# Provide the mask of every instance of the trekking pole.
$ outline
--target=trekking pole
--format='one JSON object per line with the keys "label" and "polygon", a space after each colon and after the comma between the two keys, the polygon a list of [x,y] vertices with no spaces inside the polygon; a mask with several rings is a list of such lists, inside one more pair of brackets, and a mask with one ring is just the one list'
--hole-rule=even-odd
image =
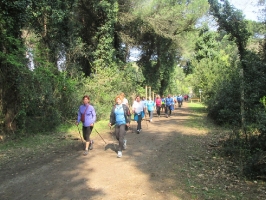
{"label": "trekking pole", "polygon": [[100,134],[99,133],[95,128],[94,126],[94,129],[98,134],[105,143],[106,144],[107,144]]}
{"label": "trekking pole", "polygon": [[85,148],[82,137],[80,131],[79,126],[78,128],[78,124],[77,126],[78,130],[81,140],[83,148],[85,149]]}

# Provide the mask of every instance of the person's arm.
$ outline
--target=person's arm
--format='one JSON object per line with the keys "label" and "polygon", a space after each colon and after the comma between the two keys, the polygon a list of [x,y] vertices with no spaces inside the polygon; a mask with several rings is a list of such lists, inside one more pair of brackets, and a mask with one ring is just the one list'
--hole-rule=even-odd
{"label": "person's arm", "polygon": [[96,121],[96,114],[95,110],[93,106],[91,106],[92,108],[92,124],[91,122],[90,126],[94,126],[94,124]]}
{"label": "person's arm", "polygon": [[112,108],[110,115],[109,125],[110,127],[115,124],[115,117],[114,108]]}
{"label": "person's arm", "polygon": [[129,121],[130,123],[129,116],[130,116],[129,111],[129,109],[126,105],[124,108],[125,117],[126,121],[126,125],[129,126]]}
{"label": "person's arm", "polygon": [[143,102],[143,108],[145,114],[147,112],[147,108],[145,104]]}
{"label": "person's arm", "polygon": [[78,114],[76,124],[78,126],[81,119],[81,114],[80,109],[79,107]]}
{"label": "person's arm", "polygon": [[132,113],[135,113],[135,103],[136,105],[135,101],[132,106]]}

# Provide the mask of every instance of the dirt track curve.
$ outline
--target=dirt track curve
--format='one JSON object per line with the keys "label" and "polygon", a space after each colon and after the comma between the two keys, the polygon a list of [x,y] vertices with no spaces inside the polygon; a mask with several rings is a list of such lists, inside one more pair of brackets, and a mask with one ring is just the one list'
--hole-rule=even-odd
{"label": "dirt track curve", "polygon": [[[30,164],[16,163],[8,168],[1,170],[0,191],[0,200],[45,199],[62,199],[66,200],[75,199],[106,199],[111,200],[126,199],[130,200],[143,199],[173,200],[178,199],[191,199],[190,195],[183,190],[184,186],[180,180],[184,176],[176,172],[180,171],[180,167],[184,167],[189,156],[186,152],[186,145],[182,139],[185,135],[196,134],[200,134],[199,130],[186,128],[182,126],[182,122],[188,120],[191,114],[187,109],[185,103],[184,107],[176,109],[170,118],[165,118],[163,114],[159,119],[155,113],[152,124],[143,120],[142,124],[143,130],[139,135],[135,133],[136,126],[135,122],[132,122],[133,131],[129,130],[126,136],[128,142],[127,149],[123,151],[123,158],[117,158],[112,137],[108,134],[104,134],[104,138],[107,143],[107,145],[97,136],[94,137],[95,142],[94,149],[90,151],[88,156],[82,156],[81,142],[77,141],[71,146],[65,149],[60,149],[48,155],[37,155],[31,159]],[[116,140],[115,144],[117,148]]]}

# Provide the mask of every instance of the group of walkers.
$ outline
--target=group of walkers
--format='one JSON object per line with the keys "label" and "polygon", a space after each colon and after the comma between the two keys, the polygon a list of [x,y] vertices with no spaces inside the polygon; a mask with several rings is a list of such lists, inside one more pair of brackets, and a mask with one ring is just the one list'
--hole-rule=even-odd
{"label": "group of walkers", "polygon": [[[107,125],[111,128],[114,124],[114,130],[115,136],[119,143],[118,147],[117,156],[118,158],[122,157],[122,150],[126,150],[127,140],[125,139],[126,131],[130,128],[131,114],[131,110],[134,117],[134,119],[137,123],[137,135],[142,131],[142,127],[141,123],[143,118],[146,116],[145,113],[148,112],[149,117],[149,121],[152,122],[153,114],[155,107],[158,117],[162,116],[160,111],[165,112],[166,118],[170,117],[174,108],[176,102],[179,102],[177,97],[172,97],[170,94],[166,97],[157,95],[155,101],[153,101],[150,96],[146,101],[144,97],[137,96],[134,101],[130,110],[127,99],[125,98],[125,94],[121,93],[115,97],[114,101],[114,105],[111,110],[109,124]],[[94,142],[91,138],[91,133],[93,129],[94,125],[96,121],[96,113],[94,107],[90,103],[90,99],[88,95],[83,96],[83,104],[79,108],[77,120],[76,125],[78,126],[81,121],[83,125],[82,131],[85,142],[85,147],[83,155],[88,155],[88,151],[93,149]]]}

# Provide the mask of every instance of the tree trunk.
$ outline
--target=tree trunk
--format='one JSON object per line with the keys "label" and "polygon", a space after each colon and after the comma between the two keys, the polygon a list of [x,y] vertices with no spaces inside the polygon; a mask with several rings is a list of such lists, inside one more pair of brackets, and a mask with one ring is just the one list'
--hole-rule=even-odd
{"label": "tree trunk", "polygon": [[245,111],[245,97],[244,92],[245,94],[244,86],[245,88],[244,83],[244,71],[243,66],[240,70],[240,95],[241,93],[240,101],[240,105],[241,121],[241,128],[243,133],[246,133],[246,128]]}

